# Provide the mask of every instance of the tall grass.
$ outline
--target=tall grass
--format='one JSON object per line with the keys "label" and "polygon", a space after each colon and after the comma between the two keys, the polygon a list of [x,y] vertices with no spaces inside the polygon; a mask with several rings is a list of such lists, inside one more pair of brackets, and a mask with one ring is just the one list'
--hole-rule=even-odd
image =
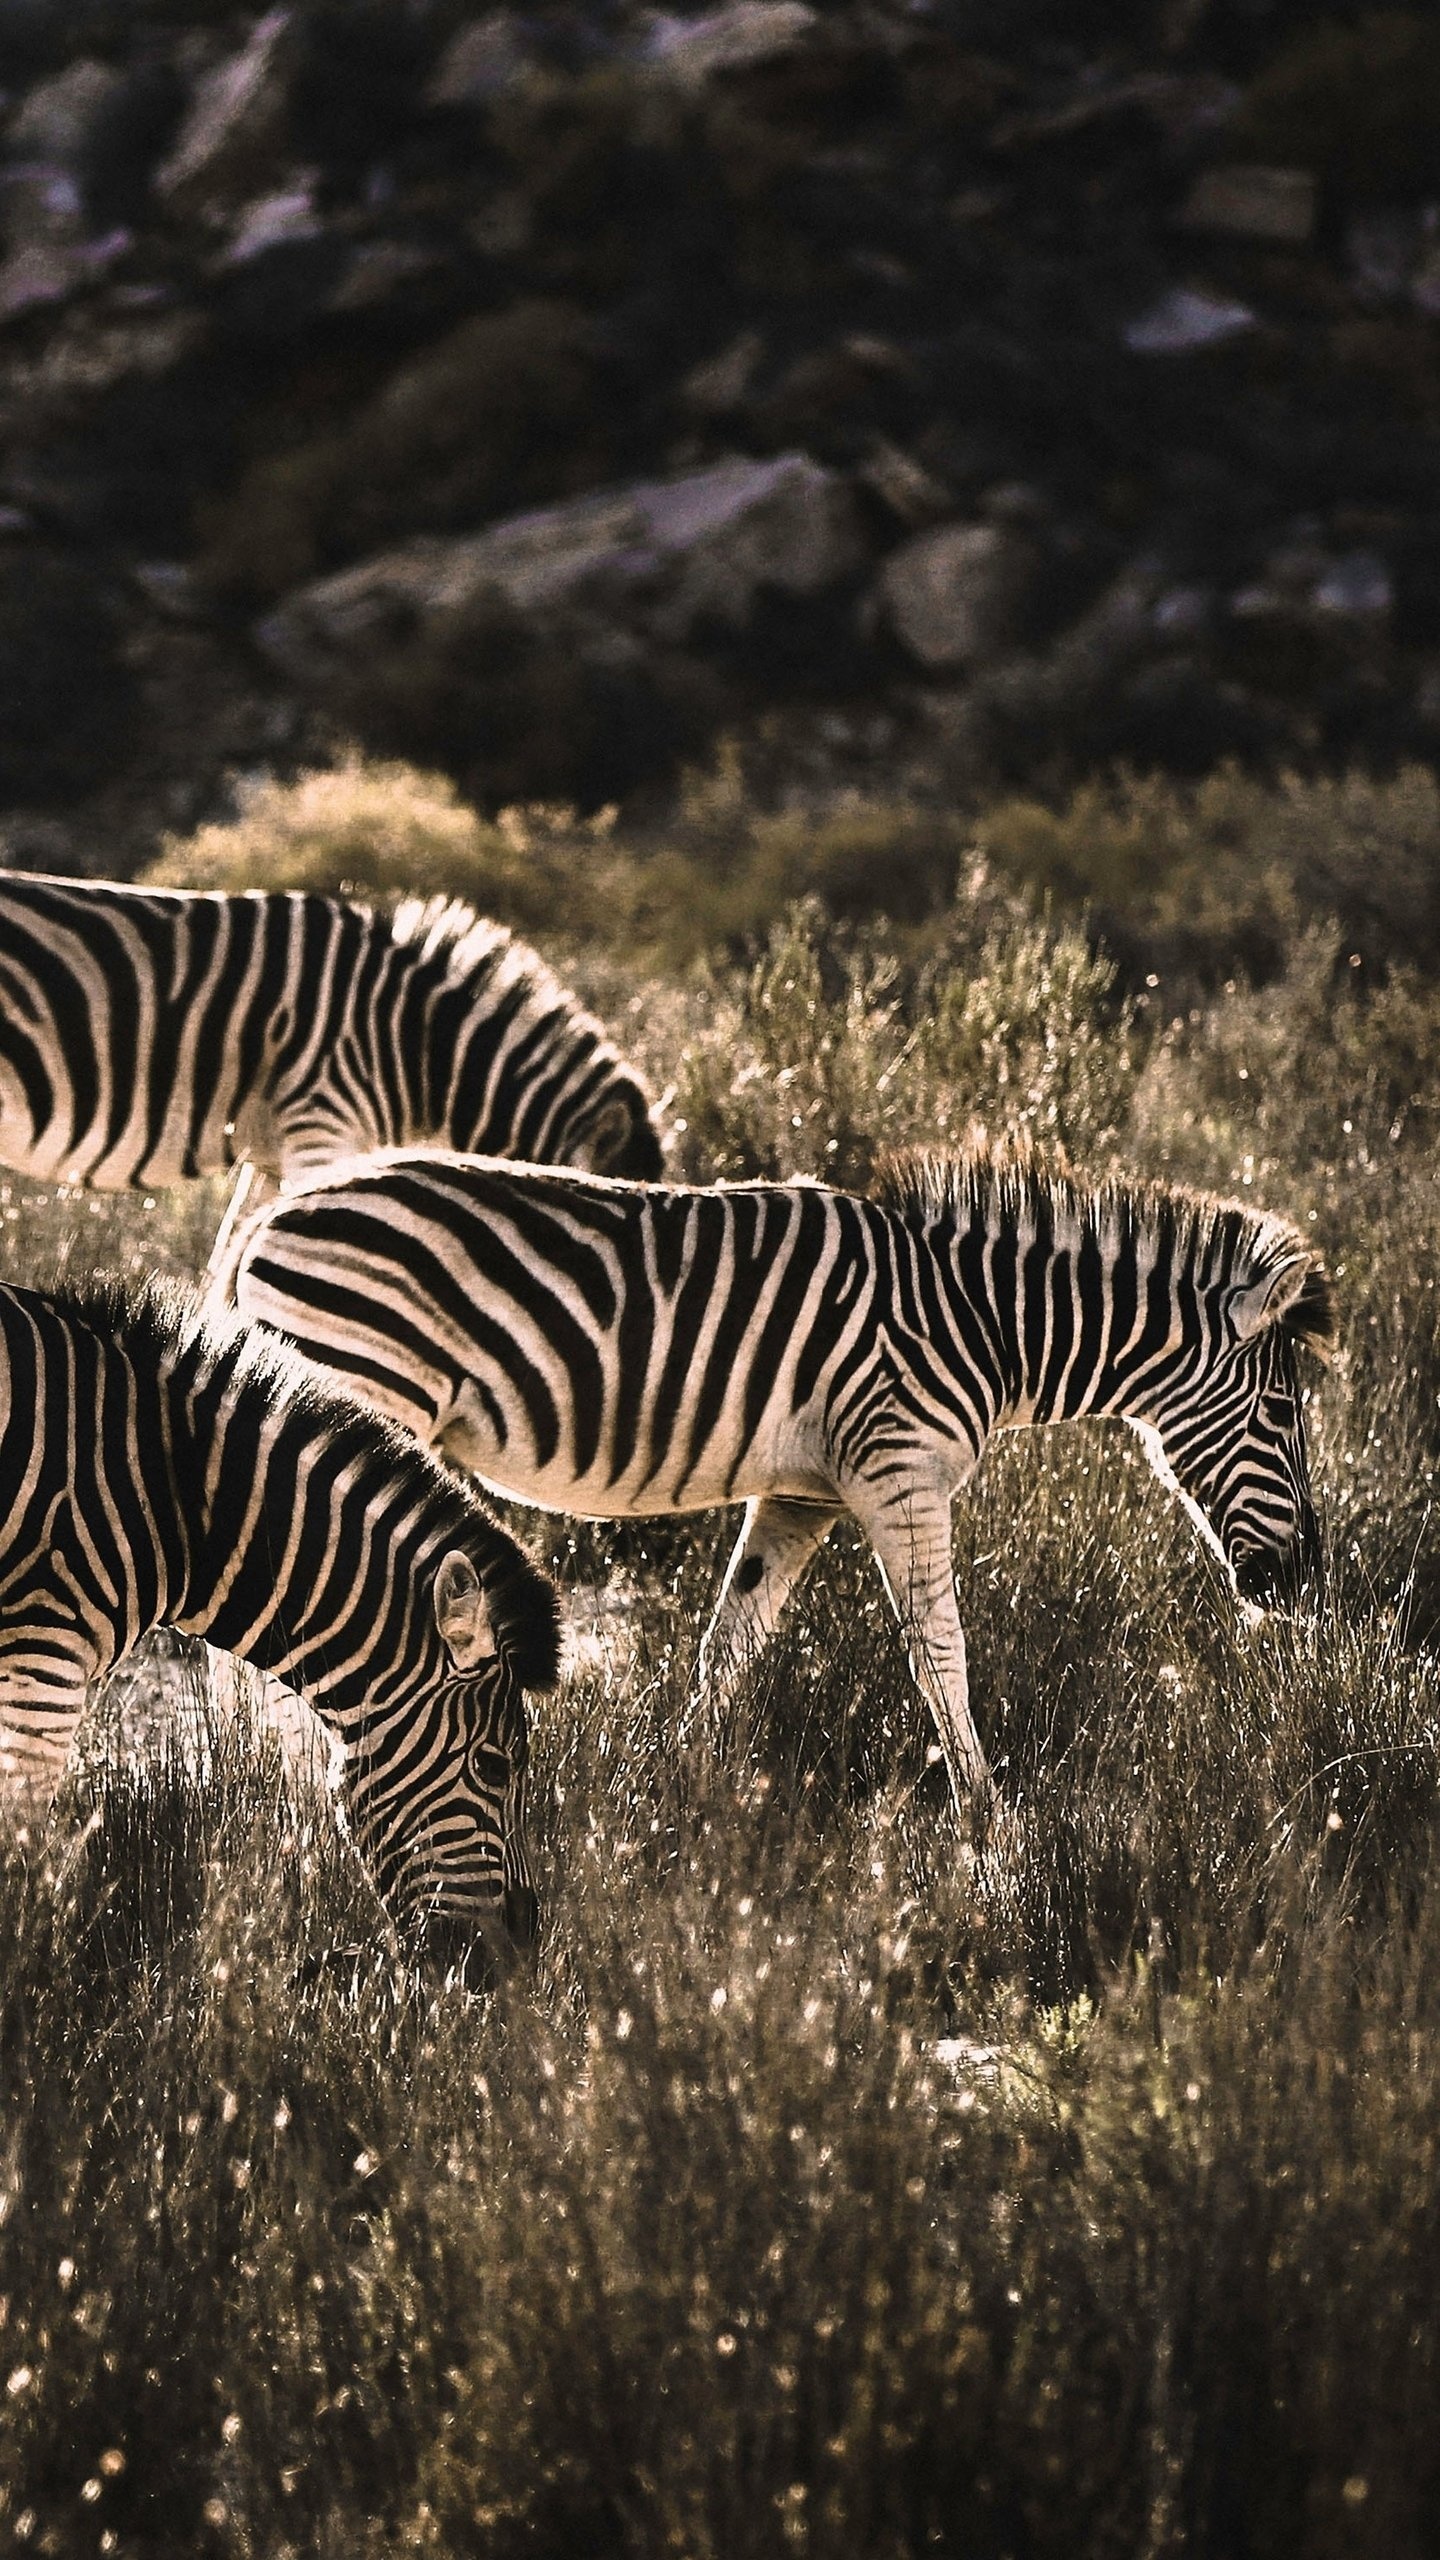
{"label": "tall grass", "polygon": [[[1291,926],[1269,989],[1128,1001],[1084,935],[970,873],[958,904],[890,936],[804,903],[774,915],[746,958],[651,980],[612,954],[602,966],[671,1102],[681,1169],[864,1175],[884,1145],[958,1136],[972,1113],[1066,1142],[1079,1157],[1236,1189],[1301,1217],[1336,1267],[1346,1352],[1310,1389],[1329,1596],[1315,1618],[1243,1624],[1216,1569],[1117,1426],[1002,1435],[956,1515],[955,1560],[977,1711],[1008,1814],[987,1839],[955,1815],[871,1560],[838,1529],[731,1716],[691,1700],[694,1653],[732,1524],[523,1524],[579,1599],[571,1680],[537,1718],[533,1818],[548,1923],[535,1958],[483,2000],[424,1983],[387,1929],[323,1793],[240,1710],[227,1723],[168,1659],[109,1704],[44,1839],[0,1841],[0,2540],[22,2552],[549,2560],[551,2554],[1131,2560],[1135,2554],[1422,2560],[1440,2512],[1440,1666],[1435,1474],[1440,1405],[1434,995],[1423,976],[1351,970],[1347,942]],[[201,1262],[216,1199],[103,1204],[31,1189],[0,1237],[8,1274]]]}

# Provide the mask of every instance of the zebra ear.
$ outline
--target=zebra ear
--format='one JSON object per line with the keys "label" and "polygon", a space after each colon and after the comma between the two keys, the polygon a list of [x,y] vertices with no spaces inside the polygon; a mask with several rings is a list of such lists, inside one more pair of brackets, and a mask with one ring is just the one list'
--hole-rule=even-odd
{"label": "zebra ear", "polygon": [[607,1103],[592,1125],[588,1141],[588,1150],[592,1168],[599,1173],[605,1173],[617,1157],[623,1154],[629,1142],[634,1124],[634,1119],[630,1108],[623,1100],[615,1099]]}
{"label": "zebra ear", "polygon": [[471,1559],[460,1550],[452,1550],[444,1557],[436,1577],[434,1603],[437,1625],[456,1670],[469,1671],[496,1655],[497,1647],[481,1580]]}
{"label": "zebra ear", "polygon": [[1229,1291],[1225,1309],[1233,1338],[1240,1342],[1254,1339],[1262,1330],[1283,1320],[1298,1304],[1310,1283],[1314,1257],[1300,1249],[1252,1280]]}

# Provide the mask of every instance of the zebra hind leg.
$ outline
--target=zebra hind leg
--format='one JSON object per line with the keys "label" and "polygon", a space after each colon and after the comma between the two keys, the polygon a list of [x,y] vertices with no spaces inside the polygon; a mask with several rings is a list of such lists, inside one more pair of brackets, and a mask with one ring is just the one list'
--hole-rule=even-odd
{"label": "zebra hind leg", "polygon": [[715,1709],[724,1710],[772,1635],[791,1592],[840,1515],[841,1506],[767,1496],[748,1503],[742,1533],[731,1556],[712,1617],[702,1641],[697,1672],[697,1687]]}

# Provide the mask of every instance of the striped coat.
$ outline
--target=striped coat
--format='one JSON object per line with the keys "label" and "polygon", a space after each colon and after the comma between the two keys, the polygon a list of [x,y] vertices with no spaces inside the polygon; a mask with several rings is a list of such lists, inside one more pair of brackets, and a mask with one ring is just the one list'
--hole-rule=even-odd
{"label": "striped coat", "polygon": [[996,1427],[1110,1413],[1133,1422],[1250,1599],[1273,1597],[1318,1561],[1295,1355],[1331,1332],[1326,1280],[1309,1242],[1282,1220],[1172,1189],[1111,1184],[1096,1189],[980,1150],[965,1157],[899,1159],[872,1200],[802,1184],[664,1190],[452,1155],[392,1155],[337,1170],[263,1212],[241,1237],[221,1285],[248,1318],[280,1332],[492,1485],[529,1501],[597,1517],[644,1516],[743,1501],[749,1506],[704,1652],[723,1679],[764,1641],[800,1574],[842,1511],[861,1522],[880,1563],[958,1787],[987,1776],[972,1716],[950,1558],[950,1507]]}
{"label": "striped coat", "polygon": [[502,1918],[513,1938],[533,1935],[535,1903],[525,1848],[526,1690],[551,1684],[558,1660],[555,1593],[476,1498],[405,1436],[234,1323],[213,1327],[167,1293],[101,1286],[65,1295],[0,1286],[0,1479],[7,1491],[0,1531],[0,1782],[33,1811],[49,1803],[90,1686],[154,1626],[171,1624],[271,1672],[306,1698],[343,1745],[343,1793],[354,1835],[395,1913],[422,1924],[437,1951],[461,1957]]}
{"label": "striped coat", "polygon": [[113,1190],[223,1172],[241,1159],[285,1179],[375,1145],[439,1143],[629,1175],[658,1175],[662,1159],[642,1081],[532,950],[462,906],[412,901],[392,915],[312,894],[175,891],[0,873],[0,1163],[37,1176]]}

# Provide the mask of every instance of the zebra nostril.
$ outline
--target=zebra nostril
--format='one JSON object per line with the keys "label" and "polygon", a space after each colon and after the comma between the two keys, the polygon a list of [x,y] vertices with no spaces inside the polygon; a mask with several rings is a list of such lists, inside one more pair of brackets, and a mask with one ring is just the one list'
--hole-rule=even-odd
{"label": "zebra nostril", "polygon": [[523,1951],[533,1947],[539,1931],[539,1906],[537,1894],[529,1886],[512,1886],[507,1889],[504,1902],[504,1917],[506,1929],[515,1948]]}
{"label": "zebra nostril", "polygon": [[1256,1550],[1241,1558],[1234,1567],[1236,1589],[1242,1600],[1260,1608],[1270,1608],[1284,1593],[1286,1581],[1285,1561],[1279,1550]]}
{"label": "zebra nostril", "polygon": [[528,1934],[522,1934],[512,1920],[512,1905],[518,1896],[513,1888],[506,1893],[503,1906],[496,1905],[472,1917],[444,1911],[431,1913],[424,1926],[423,1947],[426,1966],[443,1981],[452,1981],[473,1992],[493,1989],[513,1964],[516,1953],[532,1944],[538,1923],[538,1904],[532,1892],[518,1898],[528,1901]]}

